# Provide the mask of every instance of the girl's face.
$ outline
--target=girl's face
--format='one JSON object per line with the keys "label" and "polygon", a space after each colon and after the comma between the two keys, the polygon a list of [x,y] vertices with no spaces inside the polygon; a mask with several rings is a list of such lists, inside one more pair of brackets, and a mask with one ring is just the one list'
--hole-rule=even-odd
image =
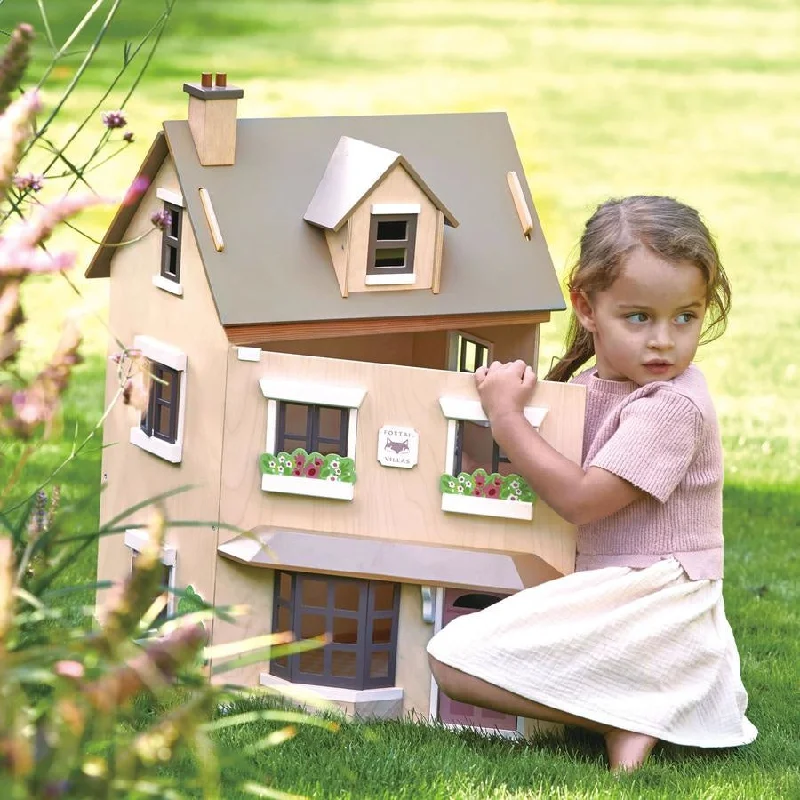
{"label": "girl's face", "polygon": [[669,380],[681,374],[691,363],[698,348],[706,306],[706,285],[701,270],[690,262],[671,263],[662,259],[644,247],[639,247],[628,256],[621,273],[609,289],[589,296],[581,292],[573,292],[571,296],[573,306],[580,322],[593,336],[597,361],[598,377],[611,380],[630,380],[641,386],[651,382]]}

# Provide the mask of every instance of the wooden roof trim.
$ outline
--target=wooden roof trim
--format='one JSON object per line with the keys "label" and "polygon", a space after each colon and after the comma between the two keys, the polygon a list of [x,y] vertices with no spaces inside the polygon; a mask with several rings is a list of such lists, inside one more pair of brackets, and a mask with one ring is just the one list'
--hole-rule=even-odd
{"label": "wooden roof trim", "polygon": [[443,203],[414,169],[404,156],[401,155],[398,160],[398,164],[402,165],[438,210],[444,213],[445,223],[456,229],[460,224],[453,214]]}
{"label": "wooden roof trim", "polygon": [[[112,221],[85,272],[86,278],[105,278],[110,276],[111,261],[117,247],[121,242],[144,196],[143,191],[129,204],[121,204],[118,208]],[[139,176],[146,178],[149,185],[154,179],[169,152],[165,134],[160,130],[156,135],[140,167]]]}
{"label": "wooden roof trim", "polygon": [[221,253],[224,249],[224,243],[216,214],[215,213],[209,192],[205,187],[199,187],[199,193],[203,209],[213,243],[216,251]]}
{"label": "wooden roof trim", "polygon": [[484,327],[502,325],[524,325],[544,323],[550,320],[550,311],[445,315],[425,317],[417,316],[388,318],[384,317],[357,319],[239,325],[224,326],[230,344],[242,346],[255,346],[265,341],[300,340],[373,334],[423,332],[454,329],[466,327]]}

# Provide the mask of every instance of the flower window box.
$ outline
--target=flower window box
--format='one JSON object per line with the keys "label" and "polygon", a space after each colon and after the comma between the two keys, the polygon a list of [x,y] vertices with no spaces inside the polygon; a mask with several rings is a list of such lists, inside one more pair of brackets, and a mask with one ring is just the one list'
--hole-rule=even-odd
{"label": "flower window box", "polygon": [[334,453],[325,455],[317,452],[308,453],[301,447],[290,452],[268,453],[261,454],[262,491],[319,497],[333,499],[352,500],[354,495],[354,486],[356,479],[354,460]]}
{"label": "flower window box", "polygon": [[531,488],[519,475],[513,474],[503,476],[498,473],[488,473],[483,469],[477,469],[473,474],[462,472],[457,475],[443,474],[440,479],[440,489],[442,493],[442,509],[449,512],[524,520],[532,520],[535,496]]}

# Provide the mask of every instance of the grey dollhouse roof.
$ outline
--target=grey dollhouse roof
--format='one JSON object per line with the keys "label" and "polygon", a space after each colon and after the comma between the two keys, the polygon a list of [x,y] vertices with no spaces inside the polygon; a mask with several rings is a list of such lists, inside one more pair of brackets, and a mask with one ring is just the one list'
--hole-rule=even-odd
{"label": "grey dollhouse roof", "polygon": [[366,195],[375,188],[384,176],[397,165],[402,165],[437,208],[444,213],[446,223],[457,228],[458,221],[400,153],[347,136],[342,136],[336,146],[304,216],[305,221],[337,232]]}
{"label": "grey dollhouse roof", "polygon": [[[226,325],[564,310],[564,301],[525,179],[523,168],[505,113],[470,113],[425,115],[243,119],[237,121],[236,164],[229,166],[200,166],[187,121],[165,121],[163,130],[222,325]],[[343,135],[401,155],[448,206],[459,226],[445,226],[440,293],[423,290],[353,293],[342,299],[323,231],[303,219]],[[535,222],[532,240],[525,239],[507,182],[508,171],[516,171]],[[220,252],[215,251],[198,192],[200,186],[208,190],[226,247]],[[136,209],[135,205],[121,207],[104,239],[104,245],[120,241]],[[86,272],[89,277],[108,277],[114,247],[101,247]],[[153,177],[168,151],[158,136],[141,170]]]}

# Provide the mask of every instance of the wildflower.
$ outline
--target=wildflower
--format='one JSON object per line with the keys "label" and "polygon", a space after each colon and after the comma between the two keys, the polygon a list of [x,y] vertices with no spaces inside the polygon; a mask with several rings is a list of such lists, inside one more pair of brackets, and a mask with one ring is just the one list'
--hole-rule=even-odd
{"label": "wildflower", "polygon": [[134,141],[134,133],[131,131],[126,131],[123,135],[123,140],[128,143],[130,143]]}
{"label": "wildflower", "polygon": [[127,124],[127,120],[122,110],[118,110],[114,111],[102,112],[102,122],[109,130],[123,128]]}
{"label": "wildflower", "polygon": [[153,213],[150,218],[152,224],[158,229],[163,231],[170,227],[171,223],[171,212],[165,209],[163,209]]}
{"label": "wildflower", "polygon": [[43,188],[44,182],[44,177],[40,175],[35,175],[31,172],[26,175],[15,175],[12,182],[15,187],[23,191],[29,191],[38,192]]}
{"label": "wildflower", "polygon": [[84,667],[80,662],[72,660],[62,660],[55,663],[55,673],[63,677],[80,678],[84,676]]}
{"label": "wildflower", "polygon": [[35,114],[42,106],[37,92],[29,91],[18,98],[10,105],[0,117],[0,189],[5,190],[11,182],[12,177],[16,169],[25,143],[28,139]]}
{"label": "wildflower", "polygon": [[11,104],[11,98],[19,84],[30,58],[30,45],[34,37],[34,31],[31,25],[23,23],[17,26],[11,35],[0,67],[0,114]]}
{"label": "wildflower", "polygon": [[122,201],[123,205],[130,205],[137,201],[142,194],[147,190],[150,180],[144,176],[140,175],[136,177],[127,191]]}

